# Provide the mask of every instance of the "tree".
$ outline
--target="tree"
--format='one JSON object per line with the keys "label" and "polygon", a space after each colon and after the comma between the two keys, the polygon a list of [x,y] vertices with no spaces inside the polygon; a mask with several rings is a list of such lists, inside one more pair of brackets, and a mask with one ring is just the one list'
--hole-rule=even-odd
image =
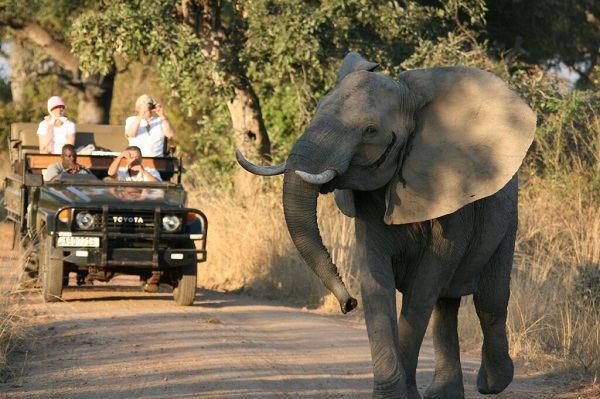
{"label": "tree", "polygon": [[[270,162],[270,143],[261,112],[259,101],[241,63],[238,54],[242,40],[240,36],[244,21],[235,5],[216,0],[191,0],[158,2],[143,0],[137,2],[114,0],[100,3],[97,9],[84,14],[77,20],[71,35],[74,43],[74,51],[81,55],[84,68],[91,73],[107,73],[115,67],[114,56],[125,62],[135,61],[141,57],[150,58],[156,63],[160,75],[165,85],[171,88],[171,96],[180,98],[184,108],[190,113],[208,108],[206,100],[218,92],[224,97],[231,117],[236,146],[244,150],[249,157],[264,162]],[[235,191],[252,193],[252,185],[246,181],[253,179],[247,175],[240,175]],[[97,39],[88,41],[91,34]]]}
{"label": "tree", "polygon": [[589,87],[599,78],[595,68],[600,65],[600,2],[593,0],[531,0],[527,1],[499,0],[489,2],[488,22],[487,27],[489,40],[506,52],[512,54],[519,53],[520,59],[530,64],[539,64],[548,67],[558,67],[562,64],[578,74],[580,86]]}
{"label": "tree", "polygon": [[[21,41],[26,41],[34,44],[42,49],[48,57],[40,64],[44,67],[37,74],[54,74],[60,77],[66,84],[77,92],[78,100],[78,116],[77,121],[81,123],[108,123],[110,106],[112,100],[114,81],[116,69],[109,69],[101,74],[83,74],[79,67],[80,62],[79,57],[71,52],[70,44],[65,35],[66,29],[70,26],[73,16],[78,14],[95,2],[89,1],[75,1],[61,0],[53,1],[51,5],[42,0],[23,2],[15,2],[11,0],[0,0],[0,26],[10,29],[5,36],[14,36],[18,47]],[[12,68],[24,68],[25,65],[13,63]],[[23,70],[13,70],[14,76],[19,76]],[[15,86],[17,94],[20,88]]]}
{"label": "tree", "polygon": [[[74,52],[79,55],[83,69],[89,73],[106,73],[112,68],[139,61],[155,65],[159,78],[188,115],[195,115],[203,132],[179,132],[178,137],[189,137],[185,143],[199,143],[189,152],[203,151],[211,141],[210,152],[217,154],[208,157],[219,168],[231,170],[235,167],[232,143],[256,162],[280,161],[297,135],[308,123],[321,96],[333,87],[340,61],[350,50],[359,51],[367,58],[380,62],[385,73],[395,75],[399,66],[420,48],[436,41],[444,41],[452,49],[458,47],[453,41],[459,35],[461,50],[478,45],[472,30],[483,26],[484,0],[463,0],[439,3],[435,2],[371,0],[332,0],[317,2],[306,0],[277,1],[273,0],[233,1],[211,0],[153,1],[106,0],[79,17],[72,26],[70,37]],[[221,137],[224,130],[231,129],[233,139],[226,142]],[[271,154],[272,136],[279,149]],[[220,118],[225,107],[229,122]],[[194,156],[196,163],[206,162],[203,157]],[[236,179],[236,191],[240,191],[240,181]],[[257,183],[251,182],[246,186],[255,187]],[[243,179],[252,179],[245,172]]]}

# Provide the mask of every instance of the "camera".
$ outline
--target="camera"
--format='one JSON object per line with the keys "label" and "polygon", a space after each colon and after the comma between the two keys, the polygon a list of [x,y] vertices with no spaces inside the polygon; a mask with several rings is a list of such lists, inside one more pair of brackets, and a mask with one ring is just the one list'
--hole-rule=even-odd
{"label": "camera", "polygon": [[156,107],[155,103],[148,103],[148,109],[151,110],[155,109]]}

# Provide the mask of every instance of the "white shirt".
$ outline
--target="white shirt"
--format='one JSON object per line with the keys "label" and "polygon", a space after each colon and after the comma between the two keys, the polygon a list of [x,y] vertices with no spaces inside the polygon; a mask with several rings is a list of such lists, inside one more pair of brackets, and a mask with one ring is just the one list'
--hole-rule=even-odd
{"label": "white shirt", "polygon": [[[129,145],[139,147],[143,157],[160,157],[164,156],[164,138],[166,137],[163,128],[163,122],[160,118],[152,116],[149,122],[142,118],[139,126],[136,132],[136,136],[132,138],[128,136]],[[126,119],[125,128],[125,133],[138,117],[136,116],[131,116]]]}
{"label": "white shirt", "polygon": [[[64,123],[60,126],[54,126],[52,129],[52,149],[53,147],[52,154],[62,154],[62,147],[67,143],[67,139],[68,135],[72,135],[76,134],[75,123],[63,116],[63,117],[58,118]],[[37,135],[44,136],[48,133],[48,123],[45,119],[39,125],[37,132]]]}
{"label": "white shirt", "polygon": [[[117,170],[117,179],[124,181],[136,181],[140,182],[145,181],[149,181],[145,174],[141,172],[134,176],[129,173],[129,169],[126,167],[122,167]],[[149,173],[160,181],[162,181],[161,177],[159,172],[153,168],[143,167],[145,171]]]}

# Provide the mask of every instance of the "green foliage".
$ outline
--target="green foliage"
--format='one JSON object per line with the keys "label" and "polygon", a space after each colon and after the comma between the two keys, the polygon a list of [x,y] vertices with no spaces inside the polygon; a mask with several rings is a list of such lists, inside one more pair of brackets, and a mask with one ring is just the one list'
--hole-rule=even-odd
{"label": "green foliage", "polygon": [[210,181],[204,181],[211,186],[229,190],[233,190],[233,184],[232,175],[236,165],[235,159],[232,155],[233,141],[233,135],[227,133],[229,121],[227,107],[220,107],[213,110],[212,114],[204,116],[197,124],[196,128],[189,135],[188,151],[185,151],[186,164],[188,165],[194,176],[203,176],[204,179],[210,179]]}
{"label": "green foliage", "polygon": [[74,17],[91,8],[97,2],[92,0],[32,0],[26,1],[0,0],[0,13],[4,19],[10,19],[18,21],[34,21],[49,30],[54,37],[61,41],[65,40],[65,33],[71,25]]}
{"label": "green foliage", "polygon": [[[332,88],[340,61],[348,51],[354,50],[390,69],[406,59],[425,43],[434,43],[437,37],[444,37],[459,29],[464,37],[473,37],[468,28],[483,25],[484,1],[478,0],[424,4],[418,1],[402,2],[355,0],[331,0],[317,3],[304,0],[285,2],[262,0],[250,2],[224,2],[221,10],[224,30],[219,42],[213,45],[181,23],[175,0],[166,2],[109,0],[81,15],[74,23],[70,36],[74,53],[78,54],[87,73],[107,72],[117,64],[141,60],[156,65],[159,78],[171,97],[176,99],[186,117],[194,116],[202,134],[197,134],[192,130],[181,134],[193,144],[184,153],[191,155],[194,150],[214,168],[234,166],[233,152],[225,146],[229,119],[227,113],[219,110],[231,97],[226,84],[217,87],[215,82],[227,83],[225,71],[238,70],[248,77],[261,102],[261,109],[274,147],[273,158],[281,161],[300,131],[306,127],[315,110],[319,98]],[[204,49],[210,45],[218,46],[217,59],[208,58]],[[462,44],[465,52],[470,51],[465,40]],[[215,157],[225,157],[225,161],[216,162]],[[226,169],[222,172],[228,176],[232,170]]]}
{"label": "green foliage", "polygon": [[184,111],[189,115],[203,107],[214,88],[211,75],[214,69],[202,53],[202,39],[198,37],[187,27],[173,17],[177,3],[173,1],[158,2],[150,0],[143,0],[136,2],[113,0],[98,4],[98,10],[91,10],[83,14],[76,20],[70,33],[73,51],[78,54],[82,62],[82,69],[89,73],[99,72],[105,74],[115,66],[115,61],[127,63],[142,60],[148,63],[155,62],[163,85],[169,88],[171,97],[179,98]]}
{"label": "green foliage", "polygon": [[580,73],[583,78],[581,83],[588,86],[592,78],[594,66],[598,63],[598,52],[600,44],[600,32],[598,20],[600,16],[600,2],[592,0],[537,0],[529,1],[498,0],[488,1],[489,9],[486,36],[504,51],[516,50],[520,55],[521,59],[531,64],[554,66],[566,65]]}
{"label": "green foliage", "polygon": [[520,93],[525,97],[538,116],[538,127],[534,143],[526,160],[527,165],[531,172],[554,183],[556,192],[568,196],[575,192],[583,191],[590,199],[600,200],[600,96],[597,90],[568,90],[563,82],[553,75],[534,68],[528,71],[521,71],[512,77],[512,82]]}
{"label": "green foliage", "polygon": [[[333,87],[341,59],[350,51],[358,51],[366,58],[380,63],[385,72],[395,75],[399,65],[413,55],[414,59],[407,63],[406,67],[438,62],[452,64],[458,62],[455,55],[459,54],[471,64],[482,64],[481,59],[485,57],[485,47],[477,43],[470,29],[484,25],[485,2],[481,0],[470,0],[455,2],[422,2],[414,1],[398,2],[358,0],[349,1],[331,0],[318,3],[300,0],[286,2],[259,0],[244,4],[244,10],[248,15],[247,41],[240,56],[252,81],[257,83],[255,88],[261,99],[261,105],[273,146],[274,159],[281,159],[288,151],[296,137],[307,125],[315,111],[319,99]],[[416,58],[420,55],[431,56],[428,62]]]}

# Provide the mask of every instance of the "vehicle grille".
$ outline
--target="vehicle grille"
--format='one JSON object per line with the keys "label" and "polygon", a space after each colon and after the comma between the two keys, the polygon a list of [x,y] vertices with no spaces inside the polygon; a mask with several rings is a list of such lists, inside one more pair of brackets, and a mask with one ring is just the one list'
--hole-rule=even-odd
{"label": "vehicle grille", "polygon": [[[110,212],[107,217],[106,225],[109,232],[117,231],[118,232],[152,232],[155,226],[154,213],[152,212],[148,213],[134,212],[136,213],[128,212]],[[101,215],[97,228],[100,229],[103,218]]]}
{"label": "vehicle grille", "polygon": [[[153,233],[155,226],[155,213],[152,211],[142,211],[110,210],[104,214],[100,211],[93,211],[89,212],[94,216],[93,226],[85,231],[101,231],[106,218],[106,227],[108,232],[135,233]],[[71,225],[71,231],[81,231],[74,219]]]}

